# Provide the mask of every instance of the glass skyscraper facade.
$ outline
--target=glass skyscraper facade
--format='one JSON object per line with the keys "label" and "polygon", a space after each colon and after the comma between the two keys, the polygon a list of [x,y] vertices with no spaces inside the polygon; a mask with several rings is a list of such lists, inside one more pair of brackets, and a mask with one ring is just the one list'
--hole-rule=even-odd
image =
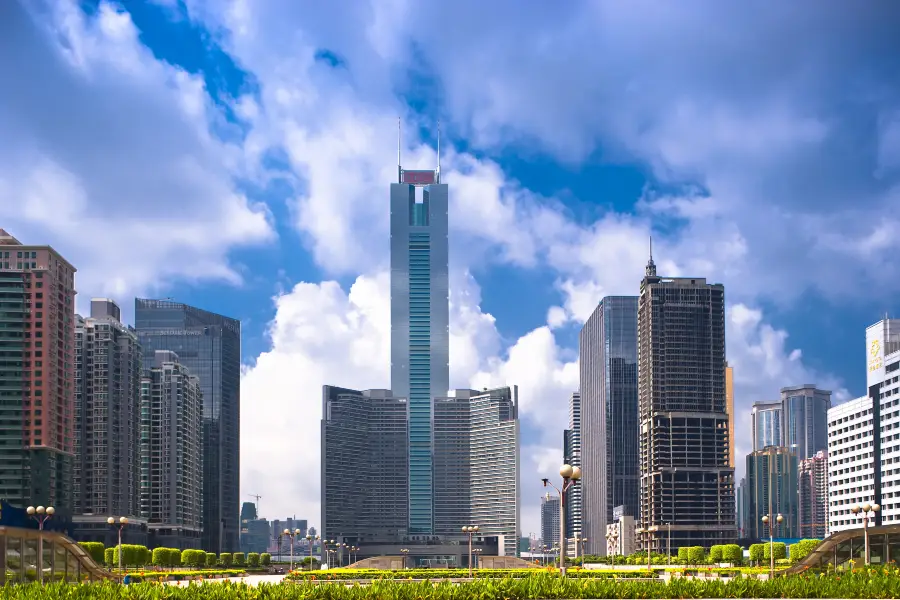
{"label": "glass skyscraper facade", "polygon": [[404,171],[400,169],[400,183],[392,183],[390,200],[391,264],[391,389],[394,396],[408,398],[409,422],[409,535],[430,535],[434,533],[433,428],[433,412],[434,398],[446,396],[449,390],[449,294],[448,271],[448,186],[439,182],[439,171]]}
{"label": "glass skyscraper facade", "polygon": [[239,439],[240,397],[240,358],[241,332],[240,321],[181,303],[165,300],[135,299],[135,326],[143,351],[145,369],[152,369],[156,350],[170,350],[178,355],[180,363],[199,379],[203,398],[202,446],[203,464],[203,527],[202,548],[211,552],[234,552],[239,550],[239,511],[240,443]]}
{"label": "glass skyscraper facade", "polygon": [[770,446],[783,446],[782,425],[782,402],[757,402],[752,406],[751,418],[753,451],[757,451]]}
{"label": "glass skyscraper facade", "polygon": [[580,441],[583,476],[581,484],[582,535],[588,539],[587,548],[588,553],[603,554],[606,550],[605,538],[607,525],[613,522],[613,507],[624,505],[629,516],[637,516],[639,509],[638,394],[638,364],[637,333],[638,297],[614,296],[603,298],[583,327],[579,336],[580,356]]}
{"label": "glass skyscraper facade", "polygon": [[819,390],[814,384],[781,388],[783,423],[784,446],[795,452],[799,461],[814,457],[818,452],[827,450],[828,443],[827,432],[827,413],[831,406],[831,392],[827,390]]}

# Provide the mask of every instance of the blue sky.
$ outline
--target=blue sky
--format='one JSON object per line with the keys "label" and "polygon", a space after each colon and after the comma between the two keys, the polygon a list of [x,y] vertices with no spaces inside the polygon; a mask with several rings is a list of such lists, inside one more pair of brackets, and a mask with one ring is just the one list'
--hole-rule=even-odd
{"label": "blue sky", "polygon": [[896,308],[900,141],[900,52],[894,30],[900,11],[894,2],[761,2],[745,6],[713,2],[572,2],[565,11],[544,2],[415,2],[408,0],[358,0],[323,4],[291,0],[165,0],[126,2],[37,1],[0,5],[0,140],[0,225],[24,241],[52,244],[78,267],[79,309],[93,296],[116,297],[130,320],[134,296],[170,297],[242,319],[244,328],[242,403],[242,497],[259,493],[264,514],[319,519],[318,424],[322,383],[376,388],[388,384],[387,198],[396,164],[396,118],[402,119],[404,167],[433,167],[436,121],[442,121],[442,167],[451,189],[451,376],[454,387],[518,384],[521,393],[523,534],[537,529],[541,477],[557,469],[569,392],[577,387],[577,329],[604,294],[636,294],[651,232],[661,274],[703,276],[727,285],[729,361],[735,366],[739,457],[749,450],[749,406],[776,397],[781,386],[815,382],[845,399],[863,393],[863,328]]}

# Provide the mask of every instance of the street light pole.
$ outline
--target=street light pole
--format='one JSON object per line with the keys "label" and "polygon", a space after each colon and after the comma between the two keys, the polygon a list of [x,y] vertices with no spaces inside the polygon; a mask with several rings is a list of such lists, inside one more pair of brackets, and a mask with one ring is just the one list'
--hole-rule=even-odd
{"label": "street light pole", "polygon": [[671,523],[667,523],[667,554],[668,558],[667,561],[668,565],[671,565]]}
{"label": "street light pole", "polygon": [[127,517],[122,516],[117,520],[113,517],[107,518],[107,523],[111,526],[115,526],[118,530],[118,570],[122,572],[123,566],[122,532],[124,528],[128,523]]}
{"label": "street light pole", "polygon": [[43,531],[45,522],[53,516],[55,512],[55,508],[51,506],[46,507],[42,506],[35,507],[29,505],[26,509],[27,514],[38,523],[40,534],[38,540],[38,553],[37,570],[39,583],[43,583]]}
{"label": "street light pole", "polygon": [[468,535],[468,554],[469,578],[473,577],[473,568],[472,561],[473,551],[472,547],[473,535],[478,532],[479,528],[477,525],[463,526],[462,531]]}
{"label": "street light pole", "polygon": [[[774,579],[775,564],[774,549],[774,524],[772,523],[769,515],[764,515],[761,521],[769,526],[770,538],[770,580]],[[775,518],[776,523],[779,524],[783,521],[783,516],[779,513]]]}
{"label": "street light pole", "polygon": [[558,473],[563,477],[563,483],[561,488],[557,488],[546,478],[542,479],[544,487],[550,486],[559,493],[560,501],[560,542],[559,563],[561,576],[566,577],[565,554],[566,554],[565,519],[565,494],[577,481],[581,479],[582,473],[580,468],[576,466],[574,467],[568,464],[563,464]]}
{"label": "street light pole", "polygon": [[870,550],[868,530],[869,514],[871,512],[873,517],[880,509],[880,505],[876,503],[871,505],[867,502],[861,506],[857,504],[851,508],[851,512],[855,515],[863,514],[864,542],[865,564],[870,565]]}

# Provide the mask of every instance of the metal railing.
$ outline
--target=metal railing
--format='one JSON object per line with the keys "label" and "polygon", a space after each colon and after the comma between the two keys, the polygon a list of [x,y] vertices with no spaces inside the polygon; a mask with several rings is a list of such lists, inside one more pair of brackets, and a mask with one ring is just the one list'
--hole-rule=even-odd
{"label": "metal railing", "polygon": [[[0,586],[10,583],[42,580],[46,582],[56,581],[78,582],[120,578],[96,563],[84,549],[71,539],[57,532],[12,527],[0,526]],[[39,549],[43,556],[38,556]]]}

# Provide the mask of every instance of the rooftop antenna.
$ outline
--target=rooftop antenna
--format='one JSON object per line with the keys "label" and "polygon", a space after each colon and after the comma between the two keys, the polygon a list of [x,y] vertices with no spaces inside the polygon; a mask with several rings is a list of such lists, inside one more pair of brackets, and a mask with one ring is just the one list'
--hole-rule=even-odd
{"label": "rooftop antenna", "polygon": [[402,183],[401,153],[402,134],[401,129],[401,117],[398,117],[398,183]]}
{"label": "rooftop antenna", "polygon": [[437,125],[437,183],[440,183],[440,136],[441,132],[440,125],[440,120],[438,120]]}

